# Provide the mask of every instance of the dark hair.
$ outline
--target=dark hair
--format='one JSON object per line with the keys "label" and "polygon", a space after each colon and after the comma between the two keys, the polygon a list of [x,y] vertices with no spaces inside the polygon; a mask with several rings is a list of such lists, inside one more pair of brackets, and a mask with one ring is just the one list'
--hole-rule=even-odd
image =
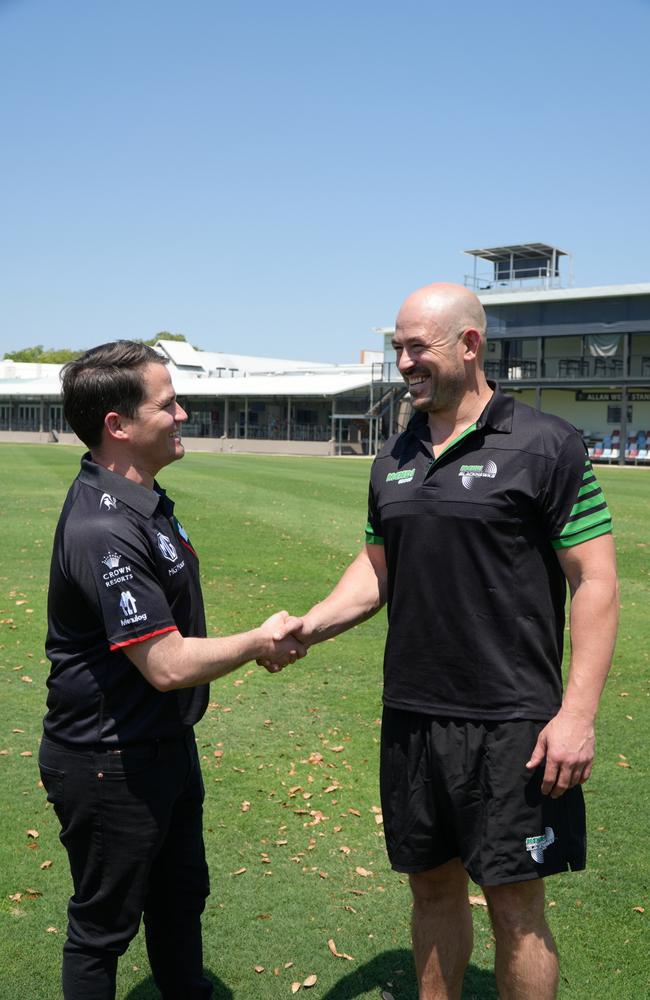
{"label": "dark hair", "polygon": [[167,360],[152,348],[141,343],[125,340],[119,340],[90,349],[80,357],[64,365],[61,374],[64,414],[67,421],[79,438],[90,448],[101,444],[105,416],[108,412],[115,411],[132,419],[145,397],[142,369],[149,363],[167,364]]}

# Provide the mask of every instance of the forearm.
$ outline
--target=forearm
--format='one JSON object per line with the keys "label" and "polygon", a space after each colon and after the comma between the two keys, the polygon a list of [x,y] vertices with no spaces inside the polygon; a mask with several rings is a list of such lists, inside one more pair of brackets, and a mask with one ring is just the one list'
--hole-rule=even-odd
{"label": "forearm", "polygon": [[386,580],[383,559],[383,552],[372,560],[365,549],[347,569],[336,586],[326,598],[312,607],[303,618],[303,636],[308,644],[318,643],[337,635],[374,615],[385,603]]}
{"label": "forearm", "polygon": [[563,710],[587,719],[595,719],[599,702],[611,664],[614,649],[618,619],[618,590],[615,579],[605,579],[586,580],[578,586],[572,598],[570,613],[571,655],[567,684],[563,700]]}
{"label": "forearm", "polygon": [[278,669],[304,655],[305,646],[290,633],[302,625],[299,619],[292,618],[284,612],[278,612],[259,627],[246,632],[221,638],[202,638],[184,637],[175,631],[127,647],[123,650],[151,685],[162,692],[205,684],[227,674],[248,662],[260,658],[270,658]]}

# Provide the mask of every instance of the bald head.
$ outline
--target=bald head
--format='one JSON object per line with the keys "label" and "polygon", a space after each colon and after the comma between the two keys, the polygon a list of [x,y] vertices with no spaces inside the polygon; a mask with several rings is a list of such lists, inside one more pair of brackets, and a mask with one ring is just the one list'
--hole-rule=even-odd
{"label": "bald head", "polygon": [[439,329],[440,333],[454,339],[468,329],[474,329],[478,331],[484,343],[487,323],[484,309],[476,295],[464,286],[448,283],[432,283],[417,290],[407,297],[400,309],[397,319],[397,327],[408,325],[414,322],[427,325],[432,322]]}
{"label": "bald head", "polygon": [[490,391],[482,369],[485,346],[486,316],[479,299],[465,287],[446,283],[436,283],[418,289],[405,300],[398,314],[393,342],[398,368],[409,388],[412,406],[431,414],[444,413],[450,418],[482,401]]}

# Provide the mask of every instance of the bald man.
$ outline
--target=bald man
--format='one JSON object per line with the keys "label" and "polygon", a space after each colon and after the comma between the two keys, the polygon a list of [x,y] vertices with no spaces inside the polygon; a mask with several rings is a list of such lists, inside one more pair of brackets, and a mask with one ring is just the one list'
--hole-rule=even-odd
{"label": "bald man", "polygon": [[[584,808],[581,785],[590,775],[594,750],[594,718],[612,656],[617,620],[617,585],[610,515],[577,431],[561,419],[530,409],[486,380],[483,369],[486,322],[481,302],[464,287],[436,283],[412,293],[398,312],[394,342],[399,369],[407,384],[415,413],[406,430],[388,441],[372,464],[366,545],[328,597],[305,614],[299,638],[307,645],[325,640],[369,617],[387,602],[389,626],[385,653],[381,764],[381,791],[387,849],[393,869],[408,874],[413,895],[412,940],[421,1000],[459,998],[472,947],[472,923],[468,897],[468,875],[484,889],[496,941],[495,969],[499,995],[506,1000],[550,1000],[557,995],[558,965],[556,947],[544,917],[544,877],[585,865]],[[571,659],[564,693],[561,672],[566,582],[571,592]]]}

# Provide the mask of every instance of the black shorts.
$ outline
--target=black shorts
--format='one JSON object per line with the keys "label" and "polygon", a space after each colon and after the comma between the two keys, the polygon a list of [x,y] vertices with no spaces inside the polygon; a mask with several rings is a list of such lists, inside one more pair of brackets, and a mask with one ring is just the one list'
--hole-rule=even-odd
{"label": "black shorts", "polygon": [[480,885],[496,885],[533,879],[585,867],[586,845],[584,797],[578,785],[556,799],[541,794],[543,764],[531,774],[525,767],[544,722],[523,720],[483,723],[384,708],[381,745],[381,798],[387,849],[392,868],[400,872],[415,873],[433,869],[458,856],[472,879]]}

